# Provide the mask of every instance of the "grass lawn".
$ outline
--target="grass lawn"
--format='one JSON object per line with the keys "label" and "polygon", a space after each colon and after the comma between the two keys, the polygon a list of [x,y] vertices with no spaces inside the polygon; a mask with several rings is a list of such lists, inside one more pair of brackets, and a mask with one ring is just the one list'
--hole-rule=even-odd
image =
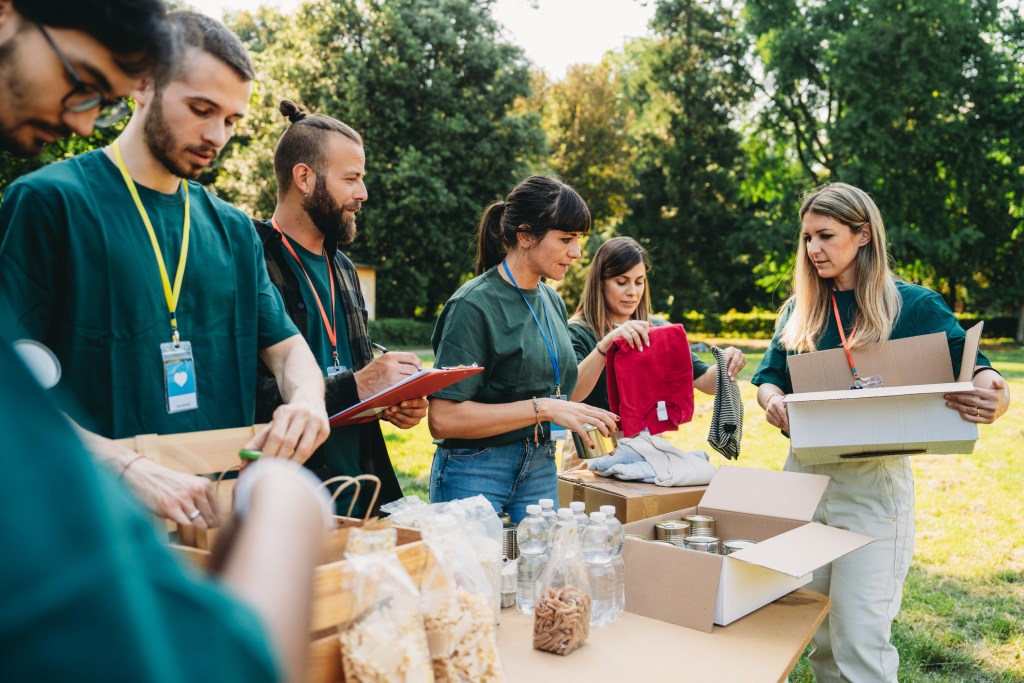
{"label": "grass lawn", "polygon": [[[900,680],[909,682],[970,681],[1024,682],[1024,464],[1024,413],[1018,404],[995,425],[981,427],[981,437],[974,454],[967,456],[913,456],[917,502],[917,536],[914,562],[904,590],[903,607],[895,623],[893,638],[901,654]],[[749,380],[760,359],[764,343],[727,342],[745,349],[749,362],[740,379],[747,412],[742,454],[738,465],[774,469],[782,468],[788,448],[785,437],[765,422]],[[384,422],[384,432],[392,458],[406,492],[426,498],[433,447],[425,422],[411,430],[401,431]],[[678,432],[664,435],[681,448],[704,448],[717,466],[727,462],[705,443],[712,412],[712,398],[698,392],[694,420]],[[1014,398],[1024,402],[1024,350],[1014,344],[985,348],[985,352],[1010,383]],[[813,681],[809,665],[803,658],[790,678],[793,682]],[[428,352],[421,355],[428,364],[432,359]],[[711,354],[700,354],[711,363]]]}

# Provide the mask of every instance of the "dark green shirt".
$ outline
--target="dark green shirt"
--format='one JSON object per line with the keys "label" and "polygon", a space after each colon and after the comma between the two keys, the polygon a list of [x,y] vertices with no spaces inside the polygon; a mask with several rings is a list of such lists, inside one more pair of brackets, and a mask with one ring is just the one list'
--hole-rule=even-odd
{"label": "dark green shirt", "polygon": [[[949,346],[951,369],[955,377],[959,372],[966,333],[940,295],[924,287],[897,281],[896,286],[902,301],[902,306],[891,335],[892,340],[940,332],[946,335]],[[787,357],[797,352],[785,350],[780,341],[780,333],[792,310],[791,306],[781,316],[773,339],[752,379],[752,383],[757,386],[767,383],[777,386],[786,393],[792,393],[792,385],[787,361]],[[858,310],[855,298],[855,291],[835,291],[837,304],[844,327],[844,332],[848,337],[852,332]],[[826,326],[816,350],[823,350],[843,348],[832,308],[829,306]],[[979,350],[975,365],[991,366],[990,362]]]}
{"label": "dark green shirt", "polygon": [[[498,274],[498,265],[463,285],[445,305],[436,324],[432,339],[436,367],[477,364],[484,367],[484,371],[440,391],[431,396],[459,402],[469,400],[482,403],[499,404],[551,396],[555,391],[555,379],[551,359],[537,324],[518,290]],[[570,396],[577,380],[577,364],[567,327],[567,315],[564,302],[551,287],[541,282],[535,290],[522,290],[548,335],[547,315],[557,351],[562,395]],[[443,445],[454,448],[479,448],[506,444],[533,437],[534,427],[530,426],[486,438],[469,440],[447,439]]]}
{"label": "dark green shirt", "polygon": [[4,442],[0,488],[0,547],[5,548],[0,570],[0,674],[5,681],[158,681],[164,683],[207,681],[250,683],[278,680],[279,673],[261,623],[249,609],[192,568],[183,567],[159,541],[152,521],[110,471],[96,465],[64,418],[15,357],[6,340],[0,338],[0,430]]}
{"label": "dark green shirt", "polygon": [[[11,184],[0,206],[0,296],[8,299],[18,323],[57,354],[65,371],[60,385],[75,398],[67,411],[86,428],[115,439],[142,433],[174,433],[242,426],[254,422],[257,352],[298,333],[286,315],[279,292],[269,283],[261,245],[246,214],[209,194],[197,183],[189,182],[191,229],[189,251],[177,314],[181,338],[192,343],[199,409],[171,414],[167,413],[160,343],[171,341],[168,308],[150,238],[118,169],[100,149],[63,162],[52,164]],[[137,186],[155,231],[172,284],[179,260],[185,199],[183,189],[168,195]]]}
{"label": "dark green shirt", "polygon": [[[569,322],[569,331],[578,364],[582,362],[594,349],[600,340],[588,325],[580,322]],[[607,383],[606,369],[602,369],[600,376],[592,392],[581,402],[610,411]],[[708,371],[710,366],[702,360],[691,350],[691,359],[693,367],[693,380],[702,376]]]}
{"label": "dark green shirt", "polygon": [[[298,280],[309,319],[309,328],[306,339],[325,377],[327,368],[333,364],[333,348],[316,299],[310,289],[307,274],[315,286],[325,313],[337,327],[339,363],[347,369],[353,369],[353,358],[349,342],[347,323],[338,288],[334,287],[334,312],[331,308],[331,291],[328,281],[327,258],[322,254],[315,254],[305,249],[294,240],[288,240],[302,261],[302,268],[289,253],[286,259]],[[360,430],[358,426],[333,428],[323,447],[325,459],[332,477],[341,475],[356,476],[362,474],[360,463]],[[337,508],[341,514],[347,514],[353,488],[347,490],[338,497]],[[353,516],[361,516],[362,510],[353,509]]]}

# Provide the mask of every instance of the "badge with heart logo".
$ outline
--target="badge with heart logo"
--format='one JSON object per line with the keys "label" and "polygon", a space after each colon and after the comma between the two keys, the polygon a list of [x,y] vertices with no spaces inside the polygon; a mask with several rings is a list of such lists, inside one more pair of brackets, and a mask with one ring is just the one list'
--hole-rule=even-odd
{"label": "badge with heart logo", "polygon": [[186,341],[161,344],[161,352],[164,368],[166,406],[169,413],[174,413],[196,409],[198,404],[191,343]]}

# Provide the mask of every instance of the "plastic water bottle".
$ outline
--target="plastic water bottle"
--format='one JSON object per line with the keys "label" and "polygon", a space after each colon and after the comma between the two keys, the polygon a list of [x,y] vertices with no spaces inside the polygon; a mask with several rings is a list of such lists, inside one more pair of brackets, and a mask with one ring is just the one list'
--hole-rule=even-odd
{"label": "plastic water bottle", "polygon": [[548,561],[549,553],[549,531],[547,523],[541,515],[541,507],[537,505],[527,505],[527,515],[520,523],[517,530],[517,540],[519,551],[517,578],[516,607],[521,612],[532,615],[534,611],[535,585]]}
{"label": "plastic water bottle", "polygon": [[541,516],[546,522],[549,529],[554,526],[556,519],[556,513],[553,499],[544,498],[539,500],[539,504],[541,509]]}
{"label": "plastic water bottle", "polygon": [[586,526],[588,525],[589,521],[588,517],[585,511],[585,503],[582,501],[570,501],[570,507],[577,522],[578,526],[578,530],[581,535]]}
{"label": "plastic water bottle", "polygon": [[614,615],[616,616],[624,610],[625,602],[625,568],[621,553],[624,545],[625,534],[622,525],[614,515],[616,507],[609,505],[603,505],[599,510],[606,515],[606,524],[613,535],[615,551],[611,560],[614,572],[615,600],[615,606]]}
{"label": "plastic water bottle", "polygon": [[607,526],[605,513],[595,512],[590,514],[590,520],[582,535],[581,545],[592,597],[591,624],[598,626],[607,626],[616,617],[615,604],[615,570],[612,560],[615,554],[615,541],[611,529]]}

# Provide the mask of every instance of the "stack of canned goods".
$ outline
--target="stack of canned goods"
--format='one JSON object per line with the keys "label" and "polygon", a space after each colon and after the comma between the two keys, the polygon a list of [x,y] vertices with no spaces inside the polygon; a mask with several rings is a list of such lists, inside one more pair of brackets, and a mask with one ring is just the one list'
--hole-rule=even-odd
{"label": "stack of canned goods", "polygon": [[682,546],[685,537],[690,534],[691,524],[685,521],[673,520],[669,520],[655,524],[656,540],[670,543],[674,545]]}
{"label": "stack of canned goods", "polygon": [[691,550],[718,554],[719,549],[719,540],[716,534],[716,520],[713,516],[701,515],[690,515],[683,519],[691,526],[690,532],[684,539],[684,547]]}

